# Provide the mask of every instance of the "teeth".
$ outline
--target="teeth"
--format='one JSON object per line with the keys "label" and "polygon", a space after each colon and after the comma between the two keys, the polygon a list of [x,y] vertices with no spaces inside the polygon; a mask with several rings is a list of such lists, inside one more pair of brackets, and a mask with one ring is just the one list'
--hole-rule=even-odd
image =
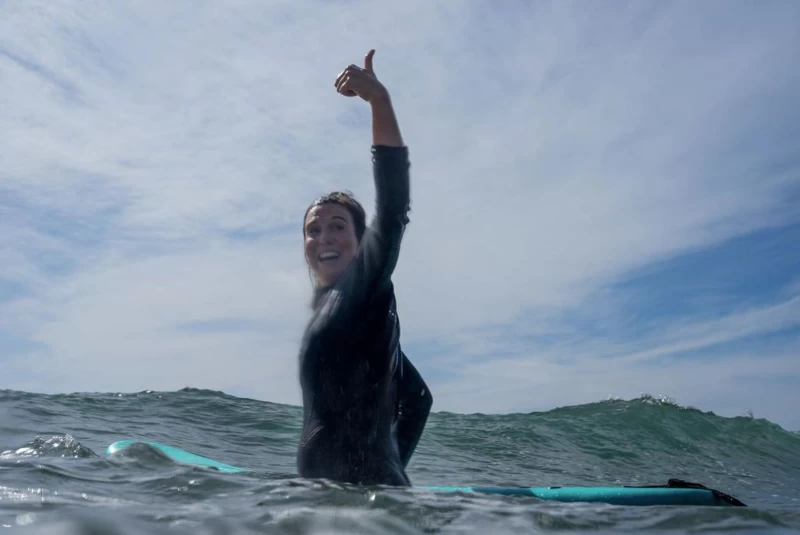
{"label": "teeth", "polygon": [[338,257],[338,253],[334,252],[326,252],[328,253],[323,253],[320,257],[321,260],[333,259]]}

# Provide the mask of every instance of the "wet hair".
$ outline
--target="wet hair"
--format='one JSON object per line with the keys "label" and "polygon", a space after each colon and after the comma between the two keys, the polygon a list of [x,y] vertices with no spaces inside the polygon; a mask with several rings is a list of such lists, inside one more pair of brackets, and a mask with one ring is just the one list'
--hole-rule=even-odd
{"label": "wet hair", "polygon": [[320,197],[313,201],[304,214],[302,227],[304,239],[306,236],[306,221],[308,214],[312,208],[325,204],[337,204],[346,208],[352,217],[355,228],[355,236],[360,243],[366,228],[366,216],[365,211],[361,204],[357,201],[351,192],[344,192],[336,191]]}

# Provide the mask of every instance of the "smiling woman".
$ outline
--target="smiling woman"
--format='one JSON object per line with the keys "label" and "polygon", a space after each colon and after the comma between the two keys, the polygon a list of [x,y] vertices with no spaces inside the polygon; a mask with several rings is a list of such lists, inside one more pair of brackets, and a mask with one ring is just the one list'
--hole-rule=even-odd
{"label": "smiling woman", "polygon": [[304,219],[305,256],[309,267],[316,276],[318,286],[329,286],[342,275],[356,254],[359,243],[363,236],[366,225],[366,218],[364,209],[350,194],[339,192],[335,192],[318,199],[307,209]]}
{"label": "smiling woman", "polygon": [[314,279],[313,315],[306,329],[299,354],[304,413],[302,437],[298,449],[298,470],[301,477],[322,478],[357,484],[411,485],[405,469],[424,428],[433,401],[427,386],[402,352],[399,341],[400,330],[391,275],[395,267],[410,205],[408,151],[403,142],[388,92],[375,76],[372,66],[373,50],[366,55],[364,69],[351,64],[335,80],[338,93],[349,97],[358,96],[370,104],[372,112],[373,147],[373,170],[377,193],[376,214],[368,229],[364,209],[350,194],[335,192],[314,201],[304,214],[303,229],[305,258]]}

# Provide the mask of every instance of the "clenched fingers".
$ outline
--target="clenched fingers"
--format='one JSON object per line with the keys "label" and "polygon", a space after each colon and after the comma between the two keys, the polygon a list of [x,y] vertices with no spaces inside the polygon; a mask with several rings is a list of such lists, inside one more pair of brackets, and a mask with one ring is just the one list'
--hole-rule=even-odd
{"label": "clenched fingers", "polygon": [[355,73],[363,73],[363,69],[355,65],[351,64],[340,73],[337,77],[334,83],[335,86],[338,87],[342,80],[346,77],[351,75]]}

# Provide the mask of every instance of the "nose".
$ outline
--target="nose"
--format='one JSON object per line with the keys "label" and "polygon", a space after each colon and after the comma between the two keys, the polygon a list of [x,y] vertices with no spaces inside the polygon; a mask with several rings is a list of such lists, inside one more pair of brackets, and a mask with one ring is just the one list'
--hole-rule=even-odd
{"label": "nose", "polygon": [[321,239],[322,243],[327,244],[333,243],[334,239],[333,234],[334,233],[323,229],[321,232]]}

